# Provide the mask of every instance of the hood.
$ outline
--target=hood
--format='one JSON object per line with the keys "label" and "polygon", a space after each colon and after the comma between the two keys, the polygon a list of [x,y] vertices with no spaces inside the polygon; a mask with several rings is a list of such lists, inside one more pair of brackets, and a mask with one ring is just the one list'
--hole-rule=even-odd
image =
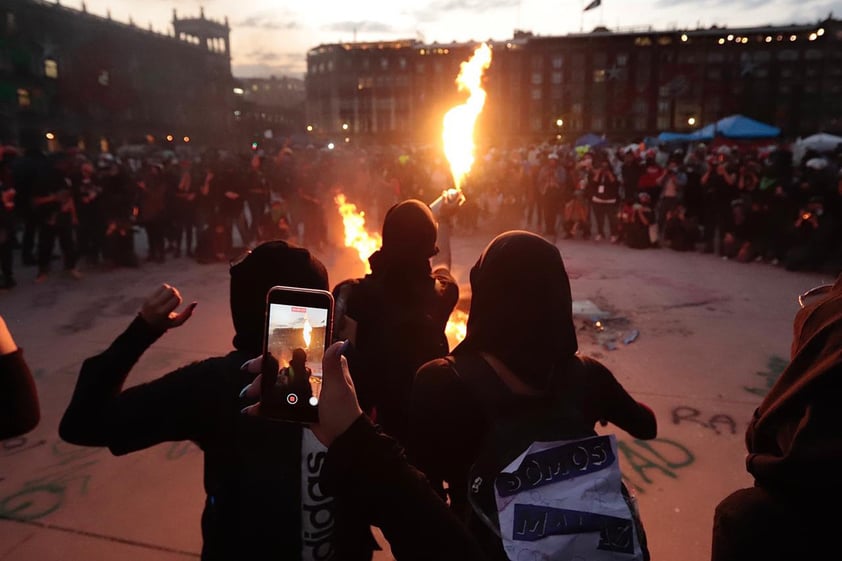
{"label": "hood", "polygon": [[487,352],[499,359],[520,378],[530,386],[541,389],[547,387],[551,375],[574,356],[578,348],[572,312],[572,300],[570,284],[559,249],[541,237],[525,231],[511,231],[499,235],[488,245],[470,272],[472,293],[466,338],[453,352],[467,350]]}
{"label": "hood", "polygon": [[828,295],[798,311],[794,321],[794,334],[789,364],[756,411],[745,437],[749,454],[747,461],[748,469],[759,482],[791,488],[796,486],[825,485],[827,480],[820,475],[827,470],[838,470],[838,460],[842,455],[842,440],[839,430],[841,424],[838,409],[838,401],[842,393],[842,275],[840,275]]}
{"label": "hood", "polygon": [[235,348],[252,356],[259,356],[263,351],[263,334],[267,293],[274,286],[288,286],[313,289],[330,290],[326,267],[306,249],[283,241],[269,241],[258,246],[237,263],[232,265],[230,271],[230,293],[231,313],[235,331],[233,343]]}

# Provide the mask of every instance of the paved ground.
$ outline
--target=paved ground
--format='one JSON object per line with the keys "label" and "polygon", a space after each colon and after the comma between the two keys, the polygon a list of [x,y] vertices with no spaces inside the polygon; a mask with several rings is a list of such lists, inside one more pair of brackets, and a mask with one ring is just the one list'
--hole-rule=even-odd
{"label": "paved ground", "polygon": [[[638,251],[594,242],[559,242],[571,276],[575,300],[588,301],[610,314],[601,333],[584,317],[579,319],[581,350],[604,361],[633,395],[649,404],[659,417],[659,438],[652,442],[638,442],[608,426],[619,435],[623,471],[637,492],[654,560],[707,561],[713,508],[729,491],[751,483],[743,469],[743,433],[753,410],[786,363],[797,294],[825,280],[818,275],[789,273],[767,265],[724,262],[709,255],[681,254],[665,250]],[[199,521],[203,498],[201,453],[190,443],[167,444],[122,458],[114,458],[106,451],[64,445],[57,437],[57,423],[68,401],[82,359],[103,349],[130,321],[146,294],[162,281],[178,286],[187,299],[201,302],[192,321],[164,337],[144,356],[130,378],[130,384],[151,379],[186,362],[229,350],[233,333],[229,318],[226,265],[198,265],[182,259],[131,270],[89,273],[81,282],[56,277],[39,286],[27,282],[32,269],[20,270],[18,289],[0,294],[0,308],[35,372],[43,406],[43,423],[29,435],[0,443],[0,515],[16,519],[0,521],[0,561],[98,560],[103,559],[172,560],[197,557],[200,549]],[[461,282],[467,283],[467,271],[491,236],[476,235],[454,239],[454,271]],[[360,272],[360,265],[346,256],[325,255],[333,283]],[[640,337],[626,345],[622,339],[637,329]]]}

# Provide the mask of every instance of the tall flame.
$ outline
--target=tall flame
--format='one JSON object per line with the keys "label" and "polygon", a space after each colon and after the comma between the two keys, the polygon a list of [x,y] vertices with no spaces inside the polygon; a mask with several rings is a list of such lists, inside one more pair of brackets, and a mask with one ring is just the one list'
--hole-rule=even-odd
{"label": "tall flame", "polygon": [[445,155],[450,165],[452,177],[456,188],[460,190],[474,162],[475,143],[473,138],[475,123],[485,104],[486,93],[481,84],[483,72],[490,66],[492,55],[490,47],[485,43],[476,49],[472,57],[467,61],[462,62],[456,82],[460,91],[466,90],[470,93],[466,102],[451,109],[445,114],[443,124],[443,143]]}
{"label": "tall flame", "polygon": [[303,337],[305,344],[305,348],[309,348],[311,342],[312,336],[312,327],[308,319],[305,317],[305,322],[303,328]]}
{"label": "tall flame", "polygon": [[467,333],[467,324],[468,314],[460,309],[454,309],[446,325],[445,332],[449,342],[451,350],[452,349],[464,340]]}
{"label": "tall flame", "polygon": [[352,247],[357,251],[361,261],[368,267],[368,259],[373,253],[379,249],[382,244],[382,238],[378,233],[370,234],[365,227],[365,213],[362,211],[358,211],[356,205],[347,202],[345,195],[340,193],[334,198],[335,202],[338,206],[339,212],[343,220],[345,244],[346,247]]}

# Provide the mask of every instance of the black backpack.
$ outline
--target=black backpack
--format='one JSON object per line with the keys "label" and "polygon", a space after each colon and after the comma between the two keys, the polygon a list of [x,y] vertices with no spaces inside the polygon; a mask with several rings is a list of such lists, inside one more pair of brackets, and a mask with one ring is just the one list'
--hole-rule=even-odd
{"label": "black backpack", "polygon": [[[514,561],[526,552],[528,558],[575,559],[601,560],[620,559],[648,561],[649,555],[644,532],[635,501],[622,481],[619,470],[616,441],[613,435],[599,435],[583,419],[578,406],[583,397],[583,384],[570,384],[565,394],[546,399],[514,397],[499,381],[492,367],[479,355],[468,352],[446,357],[454,371],[483,408],[489,428],[479,453],[468,473],[467,494],[471,510],[467,524],[475,531],[478,525],[496,535],[504,551],[496,550],[497,558]],[[581,497],[583,485],[587,487],[596,505]]]}

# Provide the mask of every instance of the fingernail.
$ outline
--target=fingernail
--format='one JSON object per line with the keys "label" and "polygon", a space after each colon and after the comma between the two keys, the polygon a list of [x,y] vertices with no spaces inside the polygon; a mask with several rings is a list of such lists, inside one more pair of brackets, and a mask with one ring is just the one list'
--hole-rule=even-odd
{"label": "fingernail", "polygon": [[246,384],[248,385],[244,386],[239,394],[239,398],[243,398],[244,397],[251,386],[251,384]]}
{"label": "fingernail", "polygon": [[240,414],[247,415],[247,411],[248,407],[244,407],[244,408],[240,410]]}
{"label": "fingernail", "polygon": [[340,349],[340,355],[345,356],[346,356],[348,351],[350,347],[350,340],[346,339],[343,343]]}
{"label": "fingernail", "polygon": [[247,370],[248,365],[250,361],[251,360],[247,360],[240,366],[240,370],[244,370],[243,371]]}

